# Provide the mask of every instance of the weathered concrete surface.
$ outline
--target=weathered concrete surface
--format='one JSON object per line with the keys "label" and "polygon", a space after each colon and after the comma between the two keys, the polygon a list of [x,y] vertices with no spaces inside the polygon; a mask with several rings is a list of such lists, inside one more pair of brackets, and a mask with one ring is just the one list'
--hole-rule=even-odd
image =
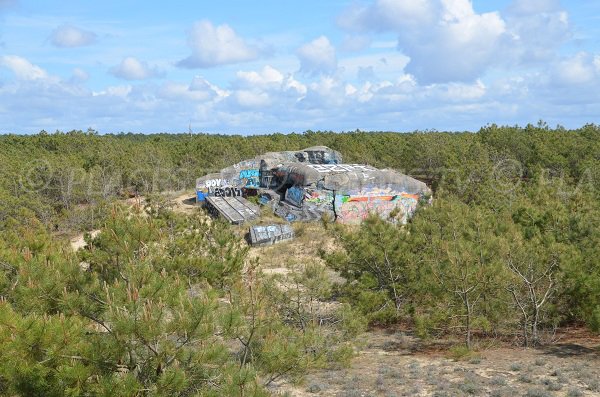
{"label": "weathered concrete surface", "polygon": [[276,225],[256,226],[250,227],[249,234],[250,242],[252,246],[262,246],[274,244],[278,242],[294,238],[294,232],[290,224],[284,224],[282,225]]}
{"label": "weathered concrete surface", "polygon": [[[323,146],[317,146],[296,151],[270,152],[257,156],[252,159],[244,160],[231,166],[222,169],[220,173],[209,174],[196,180],[196,187],[197,191],[203,191],[207,195],[227,196],[234,195],[242,195],[241,188],[251,188],[268,187],[270,180],[270,171],[284,164],[294,163],[303,164],[336,164],[341,162],[342,158],[340,153]],[[223,191],[226,187],[237,189],[232,192]]]}
{"label": "weathered concrete surface", "polygon": [[240,224],[258,217],[260,213],[260,211],[258,207],[242,197],[216,197],[213,196],[207,197],[206,202],[207,208],[210,213],[216,216],[222,216],[229,222],[233,224]]}
{"label": "weathered concrete surface", "polygon": [[375,213],[385,219],[395,222],[406,223],[415,211],[419,203],[427,201],[431,195],[431,191],[426,184],[411,177],[389,169],[380,169],[364,164],[342,164],[342,156],[337,152],[321,145],[297,151],[270,152],[225,168],[218,174],[210,174],[197,180],[197,195],[199,203],[209,197],[245,197],[249,195],[258,195],[261,203],[272,206],[275,214],[289,221],[311,221],[326,217],[340,222],[353,224],[362,222],[370,213]]}
{"label": "weathered concrete surface", "polygon": [[371,213],[379,214],[382,218],[405,224],[415,211],[420,200],[429,196],[431,192],[425,183],[392,170],[380,170],[368,165],[352,164],[285,164],[275,170],[273,179],[279,190],[285,190],[284,198],[275,208],[275,213],[289,221],[304,221],[317,220],[324,216],[339,222],[353,224],[359,223]]}

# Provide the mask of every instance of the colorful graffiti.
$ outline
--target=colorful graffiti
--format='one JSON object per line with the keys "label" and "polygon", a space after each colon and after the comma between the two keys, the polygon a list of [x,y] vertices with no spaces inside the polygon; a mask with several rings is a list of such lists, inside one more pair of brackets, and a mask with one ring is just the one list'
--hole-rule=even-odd
{"label": "colorful graffiti", "polygon": [[337,195],[335,201],[335,212],[338,220],[343,223],[352,224],[357,224],[361,222],[371,213],[375,213],[383,218],[402,223],[406,223],[415,210],[420,196],[403,192],[396,195],[386,195],[382,196],[366,195],[361,196],[345,195]]}
{"label": "colorful graffiti", "polygon": [[286,192],[284,205],[280,206],[279,210],[279,215],[284,217],[288,221],[300,220],[304,221],[311,220],[319,220],[325,213],[333,219],[334,218],[333,209],[333,192],[318,190],[312,190],[296,186],[292,186]]}
{"label": "colorful graffiti", "polygon": [[245,181],[244,187],[248,187],[257,188],[260,186],[260,178],[259,180],[260,173],[258,169],[244,169],[239,172],[239,177],[240,181]]}
{"label": "colorful graffiti", "polygon": [[299,207],[303,205],[304,197],[305,193],[303,188],[295,186],[292,186],[286,190],[285,197],[286,201],[287,201],[292,204]]}
{"label": "colorful graffiti", "polygon": [[260,203],[272,207],[276,214],[290,221],[304,221],[321,219],[325,216],[346,223],[359,223],[372,212],[394,222],[406,223],[415,211],[421,196],[430,194],[430,189],[423,183],[410,177],[391,170],[379,170],[369,165],[357,164],[343,164],[341,154],[324,146],[314,146],[304,149],[291,151],[269,152],[229,166],[216,173],[209,174],[196,180],[197,201],[218,199],[215,195],[225,200],[237,199],[239,197],[255,196]]}
{"label": "colorful graffiti", "polygon": [[321,210],[332,211],[333,209],[333,203],[334,199],[333,192],[329,191],[321,190],[307,190],[305,194],[304,201],[304,205],[307,205],[320,208]]}
{"label": "colorful graffiti", "polygon": [[367,165],[353,164],[307,164],[307,166],[315,170],[320,173],[341,172],[353,172],[372,171],[376,171],[376,169],[372,167]]}

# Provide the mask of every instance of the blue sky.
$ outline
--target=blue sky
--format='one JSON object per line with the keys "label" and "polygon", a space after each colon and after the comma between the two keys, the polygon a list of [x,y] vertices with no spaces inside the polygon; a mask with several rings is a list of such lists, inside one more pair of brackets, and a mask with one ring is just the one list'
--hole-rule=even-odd
{"label": "blue sky", "polygon": [[159,2],[123,1],[48,1],[0,0],[0,133],[25,133],[92,128],[100,132],[186,132],[190,123],[194,132],[239,133],[243,134],[316,130],[378,130],[407,131],[433,129],[472,132],[489,123],[522,125],[543,119],[552,126],[578,127],[586,123],[599,123],[600,110],[600,1],[519,0],[469,0],[247,1],[202,2],[177,0],[162,7]]}

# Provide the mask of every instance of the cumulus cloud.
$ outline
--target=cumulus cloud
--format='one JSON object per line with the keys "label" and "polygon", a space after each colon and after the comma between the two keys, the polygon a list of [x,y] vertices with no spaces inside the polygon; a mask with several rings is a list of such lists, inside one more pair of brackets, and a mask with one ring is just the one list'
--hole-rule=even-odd
{"label": "cumulus cloud", "polygon": [[95,33],[70,25],[61,25],[53,31],[50,38],[53,45],[63,48],[71,48],[85,46],[95,43],[97,37]]}
{"label": "cumulus cloud", "polygon": [[270,65],[266,65],[260,71],[238,71],[235,80],[232,84],[232,96],[229,102],[233,111],[236,105],[242,109],[249,108],[255,108],[274,107],[280,109],[282,113],[287,109],[291,109],[307,93],[307,87],[296,79],[291,74],[285,75],[280,71]]}
{"label": "cumulus cloud", "polygon": [[265,50],[249,43],[235,32],[229,25],[225,24],[214,26],[209,20],[202,20],[194,24],[188,35],[188,43],[192,50],[192,55],[178,62],[177,65],[186,68],[206,68],[255,60],[263,54]]}
{"label": "cumulus cloud", "polygon": [[[187,130],[190,119],[195,129],[227,133],[242,132],[302,131],[308,129],[353,130],[357,128],[408,131],[416,129],[436,128],[442,130],[474,130],[490,122],[513,125],[536,121],[540,119],[577,127],[600,113],[600,55],[583,52],[549,63],[546,69],[478,79],[471,82],[452,82],[421,85],[413,75],[401,71],[405,56],[397,52],[388,61],[390,73],[382,73],[388,66],[376,64],[378,54],[352,61],[342,60],[339,67],[347,72],[307,76],[266,65],[261,68],[238,71],[229,83],[220,86],[199,75],[187,82],[164,80],[159,83],[121,84],[102,87],[92,91],[83,83],[88,77],[84,70],[74,69],[69,80],[61,80],[25,59],[15,56],[0,56],[0,66],[14,72],[15,77],[0,84],[0,116],[5,115],[0,132],[24,132],[59,129],[68,130],[90,125],[104,132],[134,131],[146,132]],[[67,113],[56,109],[71,109]]]}
{"label": "cumulus cloud", "polygon": [[496,54],[506,32],[505,23],[498,12],[479,14],[475,13],[470,0],[418,0],[409,2],[390,0],[377,0],[368,7],[353,7],[340,17],[339,25],[352,30],[377,32],[392,31],[398,33],[398,49],[411,58],[406,70],[416,76],[420,83],[427,84],[451,81],[472,81],[479,77],[484,70],[496,60]]}
{"label": "cumulus cloud", "polygon": [[570,57],[561,60],[554,65],[551,76],[553,81],[564,86],[575,86],[586,85],[594,82],[598,83],[600,76],[600,55],[595,55],[585,52],[581,52]]}
{"label": "cumulus cloud", "polygon": [[284,75],[278,70],[274,68],[269,65],[265,65],[261,71],[238,71],[236,75],[238,85],[245,87],[257,87],[255,86],[263,87],[271,85],[280,85],[284,79]]}
{"label": "cumulus cloud", "polygon": [[335,48],[330,42],[328,38],[324,36],[321,36],[310,42],[305,44],[297,50],[297,55],[300,61],[301,66],[300,70],[301,72],[309,75],[330,74],[337,69],[337,60]]}
{"label": "cumulus cloud", "polygon": [[165,83],[159,90],[159,98],[164,99],[178,101],[187,101],[196,103],[198,102],[219,101],[230,94],[226,91],[211,83],[202,76],[195,76],[189,84],[183,84],[170,81]]}
{"label": "cumulus cloud", "polygon": [[246,108],[263,108],[268,106],[272,103],[268,93],[264,92],[257,91],[243,90],[237,90],[234,95],[237,102],[241,107]]}
{"label": "cumulus cloud", "polygon": [[349,8],[338,18],[338,24],[346,30],[367,32],[372,31],[395,31],[409,27],[415,28],[424,23],[430,23],[433,21],[434,7],[429,0],[400,1],[394,0],[377,0],[369,6],[362,6],[356,5]]}
{"label": "cumulus cloud", "polygon": [[8,55],[4,56],[0,56],[0,66],[3,66],[11,70],[19,80],[35,80],[48,79],[49,75],[45,70],[38,66],[33,64],[26,59],[15,55]]}
{"label": "cumulus cloud", "polygon": [[508,9],[505,15],[508,30],[511,35],[512,40],[507,43],[507,47],[503,53],[513,61],[525,65],[534,63],[547,62],[557,57],[557,48],[572,37],[571,29],[567,12],[561,9],[557,0],[515,0]]}
{"label": "cumulus cloud", "polygon": [[443,83],[452,81],[463,82],[472,82],[479,79],[489,68],[549,60],[555,54],[557,46],[569,38],[568,16],[560,7],[558,0],[515,0],[503,15],[499,12],[476,13],[470,0],[418,0],[412,1],[374,0],[370,5],[349,7],[338,19],[339,25],[349,31],[375,34],[383,32],[395,32],[398,36],[397,49],[411,58],[405,70],[414,75],[421,84]]}
{"label": "cumulus cloud", "polygon": [[110,73],[116,77],[127,80],[142,80],[164,76],[164,72],[156,67],[149,66],[147,62],[138,60],[134,57],[127,57],[122,60],[120,64],[110,69]]}

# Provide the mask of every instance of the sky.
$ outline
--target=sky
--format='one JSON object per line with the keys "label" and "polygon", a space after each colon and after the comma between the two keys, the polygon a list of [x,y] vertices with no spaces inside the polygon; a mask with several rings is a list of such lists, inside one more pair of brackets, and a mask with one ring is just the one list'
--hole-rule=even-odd
{"label": "sky", "polygon": [[136,132],[146,133],[177,132],[248,134],[318,130],[348,131],[359,130],[412,131],[416,130],[475,131],[488,124],[525,125],[543,120],[551,126],[561,125],[571,129],[600,121],[600,0],[392,0],[326,1],[224,0],[219,2],[174,0],[167,3],[150,1],[0,0],[0,133],[29,133],[95,129],[101,133]]}

